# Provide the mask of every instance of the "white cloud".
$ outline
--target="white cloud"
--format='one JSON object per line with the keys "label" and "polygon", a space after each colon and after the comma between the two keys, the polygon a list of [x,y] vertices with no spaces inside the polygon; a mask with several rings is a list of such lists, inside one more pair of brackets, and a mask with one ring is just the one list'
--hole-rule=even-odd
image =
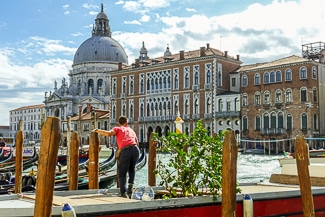
{"label": "white cloud", "polygon": [[137,20],[134,20],[130,21],[124,21],[124,24],[128,24],[141,25],[141,24],[142,23]]}
{"label": "white cloud", "polygon": [[150,16],[146,15],[143,15],[140,20],[142,22],[149,22],[150,20]]}
{"label": "white cloud", "polygon": [[94,5],[86,3],[85,2],[82,6],[87,9],[94,10],[98,9],[100,7],[98,5]]}
{"label": "white cloud", "polygon": [[84,33],[78,32],[76,33],[71,33],[71,35],[75,37],[80,36],[84,35],[82,34]]}
{"label": "white cloud", "polygon": [[196,9],[192,8],[186,8],[185,10],[189,12],[196,12]]}

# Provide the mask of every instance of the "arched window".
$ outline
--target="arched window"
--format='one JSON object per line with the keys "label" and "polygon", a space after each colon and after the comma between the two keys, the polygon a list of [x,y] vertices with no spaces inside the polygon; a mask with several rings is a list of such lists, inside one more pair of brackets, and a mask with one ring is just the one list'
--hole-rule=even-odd
{"label": "arched window", "polygon": [[162,81],[162,77],[160,77],[159,80],[159,89],[162,89],[163,87]]}
{"label": "arched window", "polygon": [[286,92],[286,96],[285,97],[286,103],[291,103],[292,101],[292,90],[291,89],[287,89]]}
{"label": "arched window", "polygon": [[235,98],[235,111],[240,111],[240,103],[239,98]]}
{"label": "arched window", "polygon": [[264,129],[268,129],[269,127],[269,114],[268,113],[264,113],[263,118],[263,123],[264,123],[263,127]]}
{"label": "arched window", "polygon": [[243,130],[248,130],[248,120],[247,116],[244,116],[243,119]]}
{"label": "arched window", "polygon": [[258,74],[255,74],[254,79],[254,84],[256,85],[260,85],[260,74],[256,73]]}
{"label": "arched window", "polygon": [[269,74],[270,73],[266,72],[264,74],[264,84],[268,84],[269,82]]}
{"label": "arched window", "polygon": [[185,83],[184,84],[185,88],[189,88],[189,73],[186,73],[185,76]]}
{"label": "arched window", "polygon": [[256,116],[255,119],[255,130],[260,130],[260,116]]}
{"label": "arched window", "polygon": [[317,79],[317,70],[315,66],[313,66],[312,69],[312,77],[313,79]]}
{"label": "arched window", "polygon": [[317,98],[317,90],[314,86],[313,91],[313,102],[317,102],[318,101]]}
{"label": "arched window", "polygon": [[150,80],[148,78],[147,83],[147,90],[150,90]]}
{"label": "arched window", "polygon": [[88,94],[92,94],[92,93],[94,89],[94,83],[93,79],[89,79],[88,82]]}
{"label": "arched window", "polygon": [[133,109],[133,105],[131,103],[129,110],[130,112],[129,117],[132,118],[133,118],[133,112],[134,114]]}
{"label": "arched window", "polygon": [[285,74],[285,80],[287,81],[291,81],[292,79],[292,74],[291,69],[286,69]]}
{"label": "arched window", "polygon": [[247,94],[243,94],[242,99],[242,106],[248,106],[248,95]]}
{"label": "arched window", "polygon": [[194,110],[194,114],[199,114],[199,104],[198,99],[195,99],[195,105]]}
{"label": "arched window", "polygon": [[270,92],[269,91],[265,91],[264,94],[264,103],[270,103]]}
{"label": "arched window", "polygon": [[219,112],[222,112],[223,110],[223,103],[222,99],[219,99],[218,102],[218,106]]}
{"label": "arched window", "polygon": [[300,79],[306,79],[307,77],[307,68],[304,66],[300,68]]}
{"label": "arched window", "polygon": [[199,76],[198,72],[195,72],[194,85],[198,85],[199,83]]}
{"label": "arched window", "polygon": [[301,102],[307,102],[307,88],[303,87],[300,89],[300,98]]}
{"label": "arched window", "polygon": [[184,112],[185,114],[189,114],[189,100],[186,100],[185,103],[185,108]]}
{"label": "arched window", "polygon": [[255,95],[255,100],[254,101],[256,106],[261,105],[261,97],[259,92],[256,92]]}
{"label": "arched window", "polygon": [[277,70],[276,73],[276,82],[281,82],[282,81],[281,76],[282,78],[282,74],[280,70]]}
{"label": "arched window", "polygon": [[174,80],[174,84],[175,82],[174,87],[176,89],[178,89],[178,83],[179,79],[178,81],[178,75],[175,75]]}
{"label": "arched window", "polygon": [[207,82],[207,84],[210,84],[211,82],[211,73],[209,69],[207,72],[207,76],[206,74],[207,78],[206,76]]}
{"label": "arched window", "polygon": [[277,90],[276,93],[276,103],[282,103],[282,91],[281,90]]}
{"label": "arched window", "polygon": [[307,114],[305,113],[304,112],[301,116],[301,129],[303,130],[307,130],[308,123],[307,122]]}
{"label": "arched window", "polygon": [[212,99],[208,98],[206,104],[206,111],[207,113],[211,113],[211,100]]}
{"label": "arched window", "polygon": [[150,104],[148,102],[147,107],[147,115],[145,116],[149,117],[150,115]]}
{"label": "arched window", "polygon": [[140,85],[140,93],[143,93],[144,91],[144,81],[142,78]]}
{"label": "arched window", "polygon": [[140,109],[140,117],[143,117],[144,115],[144,106],[145,105],[141,104]]}
{"label": "arched window", "polygon": [[271,114],[271,128],[275,129],[276,127],[276,121],[277,117],[276,119],[276,114],[277,113],[273,112]]}
{"label": "arched window", "polygon": [[154,90],[154,79],[151,79],[151,88],[149,89]]}
{"label": "arched window", "polygon": [[276,72],[272,71],[270,73],[270,83],[274,83],[275,81],[275,73]]}
{"label": "arched window", "polygon": [[158,82],[158,78],[156,78],[155,81],[155,89],[156,91],[159,87],[158,83],[159,84]]}
{"label": "arched window", "polygon": [[178,101],[175,101],[174,106],[174,115],[178,115],[177,114],[179,110],[178,103]]}
{"label": "arched window", "polygon": [[243,75],[242,80],[242,86],[247,86],[248,84],[248,82],[247,75]]}
{"label": "arched window", "polygon": [[293,115],[289,114],[287,116],[287,122],[286,120],[287,127],[286,125],[287,130],[291,131],[292,129],[292,116]]}
{"label": "arched window", "polygon": [[[101,88],[102,90],[103,80],[102,79],[98,79],[97,84],[97,93],[100,93]],[[104,90],[103,90],[101,91],[106,91]]]}
{"label": "arched window", "polygon": [[283,129],[284,128],[284,124],[283,121],[284,121],[283,117],[283,113],[281,112],[279,112],[278,115],[278,127],[277,128]]}

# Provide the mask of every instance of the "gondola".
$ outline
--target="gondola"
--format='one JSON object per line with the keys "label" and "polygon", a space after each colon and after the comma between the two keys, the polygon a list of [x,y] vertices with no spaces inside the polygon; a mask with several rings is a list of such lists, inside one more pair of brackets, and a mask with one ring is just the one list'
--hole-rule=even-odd
{"label": "gondola", "polygon": [[[103,170],[99,172],[98,180],[99,184],[99,188],[109,188],[116,183],[117,173],[117,169],[112,169],[114,170]],[[140,170],[141,169],[146,165],[147,159],[146,153],[144,149],[143,149],[139,158],[136,165],[136,170]],[[79,178],[78,186],[78,190],[84,189],[88,189],[88,182],[89,178],[86,174],[85,176]],[[69,188],[69,182],[65,181],[61,183],[60,182],[56,183],[55,186],[54,190],[57,191],[68,190]]]}
{"label": "gondola", "polygon": [[[7,166],[9,165],[7,164],[10,164],[13,158],[13,152],[10,148],[7,152],[6,150],[3,151],[8,153],[5,153],[3,158],[1,159],[0,164],[0,168]],[[2,149],[4,149],[3,147]]]}
{"label": "gondola", "polygon": [[[15,171],[16,167],[16,161],[11,157],[12,160],[2,164],[0,167],[0,173],[13,172]],[[25,170],[26,170],[31,167],[35,165],[38,159],[38,152],[37,154],[35,147],[34,149],[33,156],[31,158],[27,158],[24,160],[23,161],[23,165],[22,169]],[[12,155],[13,152],[9,153]]]}

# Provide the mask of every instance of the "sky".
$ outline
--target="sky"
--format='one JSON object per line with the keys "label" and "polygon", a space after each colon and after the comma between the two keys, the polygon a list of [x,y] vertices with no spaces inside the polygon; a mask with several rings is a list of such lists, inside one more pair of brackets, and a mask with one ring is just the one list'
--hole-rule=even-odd
{"label": "sky", "polygon": [[121,44],[128,56],[128,61],[131,65],[138,55],[144,41],[150,58],[161,57],[168,45],[172,53],[177,53],[181,50],[187,51],[199,49],[209,43],[211,47],[227,52],[232,56],[240,55],[243,65],[262,62],[271,61],[293,55],[301,56],[302,44],[325,41],[325,0],[319,0],[173,0],[30,0],[22,0],[8,1],[0,0],[0,126],[9,126],[9,112],[23,106],[35,105],[43,103],[46,91],[53,91],[55,80],[59,83],[64,79],[69,80],[68,74],[71,69],[75,52],[82,43],[90,37],[95,18],[100,11],[101,4],[104,4],[104,11],[108,16],[113,38]]}

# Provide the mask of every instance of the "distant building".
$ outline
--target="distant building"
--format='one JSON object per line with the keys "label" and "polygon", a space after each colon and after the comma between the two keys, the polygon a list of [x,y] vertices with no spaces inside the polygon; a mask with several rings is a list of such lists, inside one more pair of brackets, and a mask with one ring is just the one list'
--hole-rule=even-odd
{"label": "distant building", "polygon": [[0,137],[9,137],[10,133],[9,132],[9,126],[0,126]]}
{"label": "distant building", "polygon": [[324,91],[325,79],[324,75],[325,71],[325,64],[293,55],[266,63],[244,66],[239,70],[241,83],[241,94],[242,106],[241,110],[242,120],[242,130],[241,135],[243,139],[254,140],[280,140],[284,139],[283,145],[289,146],[291,141],[298,135],[303,135],[307,138],[324,136],[325,130],[324,120],[325,116],[325,102]]}
{"label": "distant building", "polygon": [[11,110],[10,113],[10,123],[9,136],[14,138],[16,137],[16,133],[20,130],[20,121],[22,121],[22,129],[24,137],[24,143],[27,144],[32,144],[39,143],[40,141],[41,133],[41,129],[45,116],[44,118],[45,110],[44,112],[45,105],[43,104],[39,104],[37,105],[33,105],[20,107],[16,109]]}

